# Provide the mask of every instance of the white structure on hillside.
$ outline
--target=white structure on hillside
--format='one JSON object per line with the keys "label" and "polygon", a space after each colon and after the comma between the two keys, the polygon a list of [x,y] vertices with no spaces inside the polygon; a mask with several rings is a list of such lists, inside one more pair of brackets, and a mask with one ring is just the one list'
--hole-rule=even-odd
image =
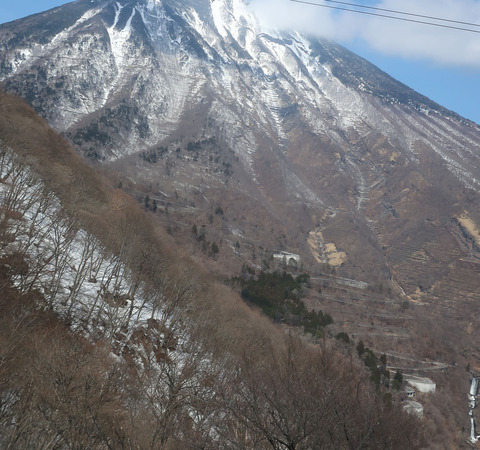
{"label": "white structure on hillside", "polygon": [[407,413],[418,416],[420,418],[424,417],[423,416],[423,408],[422,404],[412,400],[409,400],[404,402],[403,408]]}
{"label": "white structure on hillside", "polygon": [[418,391],[422,393],[431,393],[435,392],[436,388],[436,383],[430,379],[411,375],[407,376],[404,376],[405,380],[409,385],[413,387]]}
{"label": "white structure on hillside", "polygon": [[295,264],[300,264],[301,259],[299,255],[284,251],[280,251],[280,252],[273,254],[273,258],[277,260],[284,260],[286,264],[291,264],[290,260],[294,260]]}
{"label": "white structure on hillside", "polygon": [[476,429],[473,411],[476,406],[477,397],[479,385],[479,379],[475,376],[473,376],[468,397],[469,403],[469,414],[471,425],[471,429],[469,441],[473,444],[478,443],[480,436],[476,434]]}

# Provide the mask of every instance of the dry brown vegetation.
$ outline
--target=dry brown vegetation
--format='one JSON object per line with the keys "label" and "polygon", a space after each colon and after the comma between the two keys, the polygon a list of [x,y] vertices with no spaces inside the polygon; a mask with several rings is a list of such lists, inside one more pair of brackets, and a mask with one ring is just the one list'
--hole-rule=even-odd
{"label": "dry brown vegetation", "polygon": [[[202,269],[180,253],[131,198],[109,187],[95,171],[83,164],[68,144],[19,99],[1,94],[0,135],[3,156],[10,147],[18,179],[9,185],[10,198],[26,194],[24,175],[39,179],[44,187],[32,201],[47,205],[53,193],[61,202],[67,226],[88,231],[105,256],[119,262],[113,273],[130,280],[132,297],[141,290],[152,311],[163,310],[163,322],[153,317],[129,332],[123,322],[110,323],[111,334],[74,333],[69,325],[74,319],[74,306],[55,312],[55,286],[48,291],[37,289],[44,265],[30,260],[28,246],[34,237],[0,259],[0,446],[4,448],[46,448],[279,449],[330,448],[334,449],[421,448],[419,422],[403,413],[394,400],[378,396],[355,352],[331,340],[314,346],[291,334],[286,334],[244,304],[231,290],[214,282]],[[2,205],[0,230],[4,249],[18,238],[12,230],[19,218],[13,201]],[[105,308],[120,309],[125,299],[103,295]],[[61,239],[52,257],[58,257],[58,274],[50,279],[61,281]],[[71,305],[81,296],[80,290],[67,298]],[[31,229],[32,237],[37,234],[34,218]],[[76,273],[86,277],[78,267]]]}

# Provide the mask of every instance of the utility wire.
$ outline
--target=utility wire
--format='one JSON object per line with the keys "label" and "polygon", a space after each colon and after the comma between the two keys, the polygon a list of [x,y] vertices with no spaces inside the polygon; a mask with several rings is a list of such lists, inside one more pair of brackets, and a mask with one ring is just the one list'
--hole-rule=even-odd
{"label": "utility wire", "polygon": [[339,1],[333,0],[322,0],[325,2],[333,3],[361,8],[374,10],[386,12],[403,15],[422,18],[458,24],[471,26],[476,27],[480,27],[480,24],[473,23],[442,18],[432,16],[413,13],[383,8],[352,3],[348,2]]}
{"label": "utility wire", "polygon": [[[393,16],[391,15],[377,13],[352,9],[342,7],[325,5],[304,0],[289,0],[292,2],[310,5],[320,7],[351,12],[367,15],[380,17],[421,24],[456,30],[471,32],[480,34],[480,30],[476,30],[467,28],[459,27],[443,24],[419,20]],[[405,13],[399,13],[408,15],[417,16],[415,14]],[[437,20],[451,21],[447,19],[440,19],[434,18]],[[472,24],[470,25],[479,27],[480,25],[476,24]],[[343,3],[353,6],[359,6],[353,4]]]}

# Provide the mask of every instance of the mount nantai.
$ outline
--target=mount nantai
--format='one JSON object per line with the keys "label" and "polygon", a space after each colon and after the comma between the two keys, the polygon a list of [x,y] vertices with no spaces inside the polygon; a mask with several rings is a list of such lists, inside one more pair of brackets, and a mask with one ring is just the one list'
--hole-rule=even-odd
{"label": "mount nantai", "polygon": [[461,327],[479,328],[478,314],[469,319],[480,299],[480,196],[480,127],[433,102],[400,83],[365,60],[334,43],[293,32],[264,31],[247,1],[237,0],[160,1],[156,0],[79,0],[57,8],[0,26],[0,83],[5,90],[22,96],[89,160],[121,174],[123,188],[134,193],[171,226],[180,241],[191,240],[192,230],[217,243],[218,259],[266,266],[275,253],[293,254],[287,264],[301,264],[313,273],[334,269],[336,275],[373,286],[387,286],[390,292],[422,304],[434,304],[440,316],[468,310]]}

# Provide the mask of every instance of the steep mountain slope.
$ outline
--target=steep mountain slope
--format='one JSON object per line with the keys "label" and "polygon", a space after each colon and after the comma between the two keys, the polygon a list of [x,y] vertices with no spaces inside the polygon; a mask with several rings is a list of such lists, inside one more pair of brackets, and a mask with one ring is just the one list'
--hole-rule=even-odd
{"label": "steep mountain slope", "polygon": [[111,186],[78,158],[73,149],[23,102],[0,92],[0,445],[4,448],[129,448],[210,449],[327,448],[353,445],[360,448],[419,448],[418,421],[404,414],[396,402],[386,402],[374,393],[374,388],[352,351],[330,340],[322,349],[281,331],[242,303],[230,290],[215,284],[195,263],[171,250],[167,237],[156,231],[151,218],[132,199]]}

